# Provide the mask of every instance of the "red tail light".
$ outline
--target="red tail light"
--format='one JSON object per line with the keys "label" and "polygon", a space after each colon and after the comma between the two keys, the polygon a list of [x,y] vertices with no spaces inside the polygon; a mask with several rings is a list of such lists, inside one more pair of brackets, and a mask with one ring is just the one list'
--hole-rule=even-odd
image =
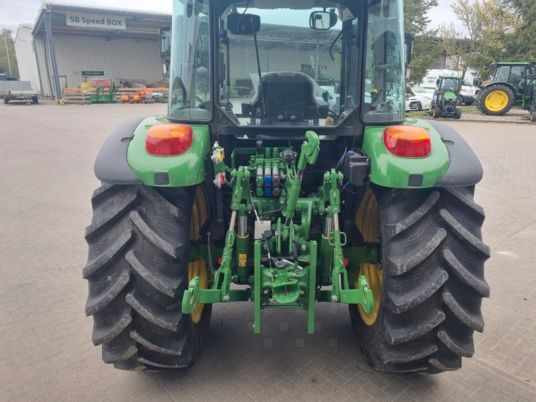
{"label": "red tail light", "polygon": [[432,149],[430,136],[427,130],[421,127],[411,126],[389,126],[384,131],[384,142],[388,150],[395,155],[403,157],[408,157],[421,158],[430,155]]}
{"label": "red tail light", "polygon": [[155,125],[149,129],[146,139],[146,151],[152,155],[163,156],[172,156],[181,154],[187,151],[191,147],[193,140],[193,131],[191,127],[187,125],[171,124]]}

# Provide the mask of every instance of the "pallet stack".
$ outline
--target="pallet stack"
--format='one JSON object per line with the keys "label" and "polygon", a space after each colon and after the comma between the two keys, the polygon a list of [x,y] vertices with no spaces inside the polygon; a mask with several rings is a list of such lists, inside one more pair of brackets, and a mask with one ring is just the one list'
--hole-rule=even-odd
{"label": "pallet stack", "polygon": [[[91,104],[90,97],[96,93],[95,88],[80,88],[64,88],[62,92],[62,104]],[[166,98],[169,91],[167,87],[165,88],[120,88],[115,99],[119,103],[121,102],[121,98],[126,96],[131,97],[138,94],[141,91],[145,91],[147,95],[147,99],[150,99],[150,95],[153,93],[162,93]]]}

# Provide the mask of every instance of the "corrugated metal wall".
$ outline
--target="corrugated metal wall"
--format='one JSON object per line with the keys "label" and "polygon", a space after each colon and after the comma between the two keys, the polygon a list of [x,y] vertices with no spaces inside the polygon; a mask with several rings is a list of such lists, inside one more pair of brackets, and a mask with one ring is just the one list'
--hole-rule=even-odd
{"label": "corrugated metal wall", "polygon": [[[158,82],[163,79],[162,64],[160,57],[159,41],[148,39],[116,38],[108,40],[103,36],[69,35],[55,33],[53,37],[55,44],[59,76],[61,85],[69,87],[78,87],[82,81],[81,71],[85,70],[110,72],[113,80],[144,80],[148,83]],[[52,96],[50,81],[51,69],[47,68],[48,51],[45,47],[44,37],[40,35],[35,38],[36,53],[41,79],[43,95]]]}
{"label": "corrugated metal wall", "polygon": [[59,75],[66,77],[66,86],[71,87],[79,86],[82,80],[81,70],[93,70],[111,72],[113,80],[125,79],[130,80],[145,80],[149,83],[157,82],[163,79],[162,65],[158,40],[121,38],[117,38],[109,40],[102,36],[90,36],[54,34],[54,38]]}

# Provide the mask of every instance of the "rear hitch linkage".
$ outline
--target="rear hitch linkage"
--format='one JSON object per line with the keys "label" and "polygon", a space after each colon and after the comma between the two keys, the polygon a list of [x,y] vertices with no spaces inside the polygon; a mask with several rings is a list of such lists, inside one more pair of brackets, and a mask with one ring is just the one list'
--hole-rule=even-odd
{"label": "rear hitch linkage", "polygon": [[[297,166],[290,166],[294,161],[284,161],[282,156],[274,158],[277,149],[265,149],[261,146],[252,151],[257,155],[251,158],[253,166],[241,166],[230,170],[224,163],[224,151],[218,144],[214,145],[212,159],[214,163],[216,175],[215,185],[220,188],[225,185],[232,188],[231,215],[219,266],[214,273],[209,289],[201,289],[199,277],[194,277],[183,295],[182,310],[183,314],[191,314],[197,305],[226,302],[236,302],[252,300],[254,304],[254,329],[256,334],[261,332],[261,310],[268,308],[301,308],[307,311],[307,333],[314,333],[314,302],[328,302],[360,305],[367,314],[374,310],[374,300],[372,292],[365,276],[361,275],[357,278],[356,288],[351,288],[344,260],[343,248],[346,244],[346,234],[339,228],[340,197],[343,175],[334,169],[325,173],[321,193],[318,197],[300,198],[303,175],[308,165],[314,165],[319,155],[320,141],[316,132],[308,131],[302,146]],[[278,171],[286,168],[286,199],[282,201],[281,216],[274,224],[261,220],[263,203],[266,199],[257,195],[264,195],[263,191],[252,192],[250,178],[255,176],[255,172]],[[325,228],[321,241],[320,256],[317,251],[317,242],[309,239],[309,229],[313,210],[324,216]],[[326,276],[332,289],[322,291],[317,280],[318,256],[323,271],[329,270]],[[253,213],[256,219],[255,239],[251,243],[247,229],[247,215]],[[253,275],[248,276],[248,250],[253,250]],[[233,282],[249,285],[250,289],[230,289]],[[297,211],[301,214],[300,224],[295,223],[294,218]],[[271,230],[263,231],[265,226],[271,226]],[[263,184],[262,178],[257,177],[257,182]],[[232,180],[226,180],[228,171]]]}

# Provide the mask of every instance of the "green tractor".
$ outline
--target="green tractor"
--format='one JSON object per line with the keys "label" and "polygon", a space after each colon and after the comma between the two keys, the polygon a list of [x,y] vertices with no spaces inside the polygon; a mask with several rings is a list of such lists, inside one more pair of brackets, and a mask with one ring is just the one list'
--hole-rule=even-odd
{"label": "green tractor", "polygon": [[458,106],[460,96],[461,84],[461,79],[457,77],[447,76],[440,76],[436,82],[436,87],[430,109],[430,114],[435,118],[443,117],[459,119],[461,118],[462,113]]}
{"label": "green tractor", "polygon": [[[436,373],[460,368],[462,359],[474,354],[473,333],[484,329],[480,303],[490,290],[484,278],[484,264],[491,254],[480,235],[485,213],[472,197],[483,172],[479,160],[461,136],[444,123],[405,119],[405,62],[411,57],[411,35],[404,35],[402,0],[174,0],[168,116],[134,119],[117,128],[103,145],[95,164],[95,175],[104,184],[92,195],[93,219],[85,234],[90,252],[83,274],[90,284],[85,313],[94,317],[93,343],[102,346],[102,359],[120,369],[141,370],[183,369],[193,365],[208,338],[212,306],[221,303],[251,302],[251,323],[256,334],[263,332],[263,313],[271,310],[273,317],[293,308],[303,312],[304,332],[313,334],[318,303],[348,304],[351,325],[371,365],[380,371]],[[251,80],[251,93],[242,91],[244,80]]]}
{"label": "green tractor", "polygon": [[536,73],[536,67],[534,63],[526,62],[501,62],[493,65],[493,73],[490,80],[482,82],[475,80],[474,85],[482,87],[477,94],[477,106],[481,112],[487,115],[491,115],[500,116],[506,114],[513,107],[519,107],[529,110],[532,100],[527,91],[533,78]]}
{"label": "green tractor", "polygon": [[96,91],[94,95],[90,96],[90,101],[92,104],[115,103],[117,102],[117,95],[119,91],[119,86],[112,82],[108,88],[107,88],[102,85],[97,85]]}

